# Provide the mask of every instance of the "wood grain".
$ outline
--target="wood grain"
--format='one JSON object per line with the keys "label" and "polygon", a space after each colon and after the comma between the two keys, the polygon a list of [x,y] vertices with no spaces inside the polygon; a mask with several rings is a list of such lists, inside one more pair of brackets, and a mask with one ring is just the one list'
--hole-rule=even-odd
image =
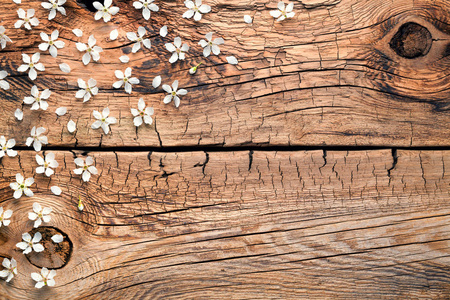
{"label": "wood grain", "polygon": [[[239,146],[243,145],[322,146],[449,146],[450,51],[450,16],[448,0],[391,1],[373,0],[345,0],[341,1],[307,0],[295,2],[296,17],[282,22],[275,22],[268,12],[276,7],[276,1],[211,0],[212,11],[199,22],[180,18],[186,9],[180,0],[160,2],[160,12],[152,14],[152,21],[145,21],[140,12],[133,8],[130,1],[113,1],[122,9],[111,23],[94,22],[93,14],[71,0],[65,4],[69,15],[65,18],[58,15],[53,22],[48,22],[39,1],[27,1],[27,7],[34,7],[42,24],[31,31],[13,30],[17,6],[11,0],[2,2],[2,22],[14,43],[2,52],[0,66],[11,74],[8,80],[12,87],[9,91],[0,91],[2,121],[0,125],[0,133],[16,138],[19,145],[23,145],[33,125],[47,127],[50,146],[110,147],[115,146]],[[48,33],[57,28],[66,44],[56,59],[44,53],[41,59],[47,69],[34,83],[15,70],[21,63],[21,53],[37,53],[41,30]],[[401,26],[409,22],[420,24],[430,32],[433,39],[431,48],[427,55],[413,59],[402,58],[388,45]],[[40,89],[51,88],[50,109],[45,112],[32,112],[24,105],[25,117],[23,122],[16,121],[13,114],[35,82]],[[181,86],[189,91],[182,99],[180,109],[162,103],[164,93],[161,88],[153,89],[150,84],[156,75],[162,75],[164,84],[178,79]],[[155,126],[135,129],[129,109],[142,97],[155,109]],[[103,49],[100,62],[82,66],[80,53],[75,48],[75,41],[86,42],[88,34],[94,34]],[[89,128],[93,121],[92,110],[110,107],[112,116],[120,118],[119,124],[112,126],[112,134],[107,136]],[[123,70],[128,66],[133,67],[133,74],[142,81],[130,94],[112,88],[115,69]],[[139,25],[147,26],[153,49],[131,54],[131,43],[124,37],[127,31],[136,31]],[[210,30],[225,39],[221,55],[203,59],[198,42]],[[186,61],[169,65],[169,55],[163,44],[172,41],[178,35],[191,46]],[[94,77],[99,83],[100,93],[87,104],[75,99],[78,78],[86,79]],[[69,114],[57,120],[54,110],[60,106],[69,107]],[[78,129],[75,135],[68,133],[66,126],[69,119],[76,121]],[[188,68],[200,62],[204,62],[196,76],[188,75]],[[67,76],[56,65],[66,61],[73,69]],[[241,62],[236,66],[226,64],[226,55],[235,55]],[[119,28],[120,38],[116,41],[109,41],[109,31]],[[166,39],[159,36],[159,27],[169,25],[169,34]],[[77,39],[70,31],[75,28],[83,29],[85,36]],[[119,63],[118,56],[129,53],[131,60],[128,64]],[[255,18],[252,26],[242,22],[245,13]]]}
{"label": "wood grain", "polygon": [[[0,206],[14,208],[14,220],[24,220],[34,201],[54,209],[50,225],[66,233],[73,243],[73,254],[67,265],[58,271],[55,288],[35,290],[28,275],[36,270],[14,246],[19,241],[21,233],[32,229],[31,222],[12,222],[10,226],[0,231],[1,254],[15,257],[19,264],[19,275],[8,284],[0,280],[0,294],[9,299],[96,299],[124,297],[128,299],[297,299],[301,298],[406,299],[445,299],[449,297],[450,229],[449,217],[450,151],[398,151],[394,159],[390,150],[369,151],[203,152],[164,153],[160,152],[91,152],[100,174],[87,183],[82,183],[80,177],[72,173],[74,156],[81,156],[82,152],[55,152],[60,165],[51,181],[33,172],[36,165],[33,151],[20,151],[18,158],[6,158],[1,161],[0,176]],[[17,171],[27,176],[36,175],[35,197],[14,200],[9,185]],[[58,184],[64,190],[61,197],[50,194],[49,186]],[[77,211],[78,196],[83,199],[86,209],[82,212]]]}

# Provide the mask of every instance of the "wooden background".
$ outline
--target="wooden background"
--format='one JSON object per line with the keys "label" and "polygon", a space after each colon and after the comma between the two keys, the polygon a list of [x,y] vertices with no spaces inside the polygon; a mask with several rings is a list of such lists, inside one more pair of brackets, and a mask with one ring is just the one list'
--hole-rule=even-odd
{"label": "wooden background", "polygon": [[[45,20],[49,13],[40,7],[40,1],[22,0],[20,7],[9,0],[0,0],[1,21],[13,43],[0,52],[0,68],[9,72],[10,91],[0,90],[0,134],[17,140],[18,157],[0,159],[0,206],[15,210],[10,227],[0,227],[0,256],[16,258],[20,273],[9,283],[0,280],[0,299],[222,299],[303,299],[307,298],[388,299],[450,299],[450,76],[450,0],[311,0],[295,1],[295,17],[278,23],[268,13],[278,2],[270,0],[208,0],[213,10],[198,22],[181,18],[186,9],[181,1],[157,1],[160,9],[146,22],[130,1],[113,1],[121,9],[112,22],[94,21],[93,13],[74,0],[66,1],[67,18],[59,15],[52,21]],[[30,274],[49,262],[29,260],[14,246],[33,225],[26,219],[34,201],[54,209],[50,226],[66,234],[73,248],[68,264],[57,270],[56,287],[35,290]],[[40,57],[46,68],[34,82],[16,69],[22,64],[21,53],[37,53],[41,31],[49,33],[57,28],[67,47],[59,50],[57,59],[44,52]],[[389,44],[404,24],[419,24],[431,33],[430,50],[414,60],[400,56]],[[45,126],[50,143],[43,152],[54,151],[60,166],[51,180],[35,173],[35,152],[24,144],[33,126]],[[22,123],[13,117],[34,84],[52,90],[48,111],[32,111],[25,105]],[[163,104],[164,90],[150,86],[154,76],[161,75],[165,84],[179,79],[181,88],[189,90],[178,108]],[[103,50],[100,62],[83,66],[74,42],[85,41],[93,33]],[[135,128],[129,107],[136,107],[140,97],[155,108],[155,125]],[[130,95],[112,88],[115,70],[123,70],[129,65],[141,82]],[[9,185],[17,172],[35,178],[34,197],[15,200]],[[107,106],[119,121],[105,137],[100,130],[91,130],[92,112]],[[85,184],[73,173],[75,157],[93,156],[100,173]],[[147,27],[153,48],[133,54],[125,33],[141,26]],[[191,46],[186,60],[170,65],[164,45],[178,35]],[[225,39],[221,55],[204,59],[198,41],[211,31]],[[31,31],[14,29],[17,8],[35,8],[41,24]],[[101,92],[87,103],[75,98],[77,79],[96,79]],[[53,111],[59,106],[68,106],[69,114],[58,118]],[[70,118],[77,123],[77,132],[71,135],[65,126]],[[62,73],[57,66],[64,61],[72,67],[71,74]],[[188,75],[189,67],[204,61],[196,76]],[[59,185],[64,193],[58,197],[48,191],[51,185]],[[162,25],[168,25],[169,33],[165,39],[157,35]],[[238,66],[225,63],[228,54],[238,57]],[[111,42],[109,32],[118,27],[119,39]],[[131,56],[128,65],[117,60],[123,53]],[[246,13],[255,18],[252,25],[242,22]],[[76,38],[70,30],[83,29],[84,37]],[[85,211],[77,211],[78,198],[83,200]]]}

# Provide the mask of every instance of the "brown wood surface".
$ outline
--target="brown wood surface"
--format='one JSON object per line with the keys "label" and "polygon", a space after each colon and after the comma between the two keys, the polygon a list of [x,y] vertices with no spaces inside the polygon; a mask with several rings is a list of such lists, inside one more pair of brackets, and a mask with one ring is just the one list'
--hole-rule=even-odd
{"label": "brown wood surface", "polygon": [[[94,14],[73,0],[66,1],[67,16],[50,21],[37,0],[22,0],[20,7],[9,0],[0,0],[0,23],[14,42],[0,52],[0,70],[7,70],[11,90],[0,90],[0,135],[16,139],[19,156],[0,158],[0,206],[14,210],[11,225],[0,227],[0,257],[13,257],[18,261],[19,273],[9,284],[0,279],[0,299],[413,299],[450,299],[450,113],[450,0],[295,0],[295,18],[276,23],[268,12],[277,6],[277,0],[203,0],[213,8],[198,22],[181,18],[186,9],[182,1],[156,1],[161,9],[146,22],[130,1],[112,0],[121,9],[112,22],[94,21]],[[46,233],[60,232],[70,241],[71,251],[67,264],[57,270],[56,286],[36,290],[29,273],[53,266],[52,259],[61,264],[61,248],[50,256],[33,254],[27,257],[14,246],[33,225],[26,217],[34,202],[54,208]],[[39,52],[40,31],[48,33],[57,28],[67,47],[59,50],[57,59],[41,52],[46,70],[33,82],[16,68],[22,64],[21,54]],[[43,152],[54,152],[60,165],[51,179],[35,173],[37,153],[23,145],[33,126],[45,126],[50,143]],[[166,93],[151,86],[154,76],[161,75],[164,83],[180,80],[180,87],[189,90],[178,109],[161,101]],[[33,85],[52,90],[48,111],[32,111],[21,103]],[[135,128],[130,110],[141,97],[155,109],[155,125]],[[82,64],[75,42],[85,42],[92,33],[103,50],[99,63]],[[34,197],[15,200],[9,185],[17,172],[35,178]],[[132,95],[112,88],[115,70],[125,70],[129,65],[142,83],[133,87]],[[225,39],[221,55],[204,59],[198,42],[210,30]],[[153,48],[133,54],[124,33],[137,30],[138,26],[146,26]],[[120,123],[111,126],[111,135],[92,129],[92,111],[108,107]],[[93,156],[99,171],[87,184],[73,173],[75,157]],[[170,55],[163,45],[178,35],[191,46],[186,61],[169,64]],[[41,24],[31,31],[14,29],[17,8],[35,8]],[[101,92],[87,103],[75,98],[78,77],[86,80],[96,78]],[[418,30],[412,41],[396,40],[408,23],[420,24],[433,38],[422,40]],[[431,46],[426,54],[414,59],[402,57],[393,46],[404,42],[413,53],[429,41]],[[76,135],[69,134],[66,125],[70,118],[77,123]],[[73,68],[71,74],[62,73],[57,64],[65,62]],[[55,196],[48,190],[53,184],[62,187],[62,196]],[[20,122],[13,117],[16,108],[24,109],[24,120]],[[225,63],[227,55],[235,55],[240,63],[235,66]],[[197,75],[190,76],[187,69],[203,61]],[[169,25],[169,35],[164,39],[158,34],[162,25]],[[57,118],[55,108],[66,106],[69,114]],[[118,27],[119,39],[111,42],[109,32]],[[117,59],[125,53],[132,59],[125,65]],[[78,39],[72,32],[75,27],[83,30],[84,36]],[[253,16],[253,25],[243,22],[244,14]],[[76,210],[79,198],[84,202],[84,212]]]}

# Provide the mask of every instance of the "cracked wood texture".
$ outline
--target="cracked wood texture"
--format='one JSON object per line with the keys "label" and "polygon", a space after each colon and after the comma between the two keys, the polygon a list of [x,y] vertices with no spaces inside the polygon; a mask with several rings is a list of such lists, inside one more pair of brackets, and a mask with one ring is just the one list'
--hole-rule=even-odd
{"label": "cracked wood texture", "polygon": [[[0,228],[0,257],[15,257],[19,273],[10,283],[0,280],[1,299],[324,299],[450,299],[450,149],[450,99],[450,2],[441,0],[309,0],[295,1],[295,17],[279,24],[268,13],[276,8],[277,0],[205,0],[213,9],[198,22],[180,18],[186,9],[181,1],[156,1],[161,9],[146,22],[130,1],[112,1],[121,9],[112,22],[94,21],[93,14],[73,0],[66,1],[67,16],[48,22],[39,1],[22,1],[21,8],[35,8],[41,24],[31,31],[13,29],[19,6],[8,0],[0,0],[3,27],[14,42],[1,51],[0,69],[8,70],[11,90],[0,90],[0,135],[16,139],[20,155],[0,159],[0,206],[14,210],[11,225]],[[65,236],[72,251],[57,272],[55,287],[36,290],[30,275],[53,259],[64,260],[63,255],[26,257],[15,247],[23,233],[32,231],[32,222],[26,219],[34,201],[54,209],[46,234],[59,232]],[[16,69],[22,64],[21,53],[37,53],[41,31],[49,33],[57,28],[67,47],[59,50],[57,59],[43,52],[40,57],[46,68],[33,83]],[[35,173],[35,152],[23,146],[33,126],[46,127],[49,144],[44,153],[54,152],[60,165],[51,179]],[[176,80],[188,91],[179,108],[161,103],[165,92],[150,85],[158,74],[167,85]],[[48,111],[31,111],[22,101],[33,85],[52,89]],[[135,129],[130,111],[141,97],[155,109],[155,124]],[[130,95],[112,88],[114,72],[130,66],[141,82]],[[85,42],[92,33],[103,50],[100,61],[84,66],[74,43]],[[34,197],[15,200],[9,186],[17,172],[35,178]],[[120,123],[111,126],[111,135],[90,128],[93,110],[108,107]],[[153,48],[133,54],[124,33],[137,30],[140,25],[147,27]],[[93,156],[99,171],[87,184],[73,173],[75,157]],[[211,31],[225,39],[221,55],[204,58],[197,42]],[[164,44],[178,36],[191,47],[185,60],[171,65]],[[101,91],[87,103],[75,98],[78,78],[86,79],[95,78]],[[70,118],[77,122],[76,135],[68,133],[66,125]],[[73,68],[70,74],[61,73],[57,65],[65,61]],[[62,196],[55,196],[48,190],[53,184],[62,187]],[[169,34],[165,39],[157,35],[162,25],[169,25]],[[188,75],[188,68],[203,61],[197,75]],[[24,120],[20,122],[13,117],[16,108],[24,109]],[[58,118],[54,112],[60,106],[68,107],[68,114]],[[238,66],[225,63],[228,54],[238,57]],[[119,29],[119,40],[109,41],[110,30]],[[81,28],[85,35],[77,39],[70,30]],[[129,54],[129,64],[119,63],[118,56]],[[251,25],[243,23],[245,13],[254,17]],[[84,212],[76,210],[79,198],[85,204]]]}

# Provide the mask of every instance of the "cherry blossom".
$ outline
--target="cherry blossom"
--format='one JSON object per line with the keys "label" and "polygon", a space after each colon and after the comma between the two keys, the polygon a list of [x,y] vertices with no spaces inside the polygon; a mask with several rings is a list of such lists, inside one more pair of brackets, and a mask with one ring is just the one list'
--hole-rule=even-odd
{"label": "cherry blossom", "polygon": [[277,21],[281,21],[286,19],[287,18],[292,18],[295,14],[295,12],[293,12],[294,3],[288,3],[287,7],[284,2],[280,1],[277,6],[277,8],[279,9],[270,11],[270,15],[275,18],[277,18]]}
{"label": "cherry blossom", "polygon": [[46,129],[42,127],[37,128],[34,126],[31,131],[31,137],[27,137],[26,144],[29,148],[33,143],[34,150],[38,152],[39,151],[41,150],[42,144],[48,144],[48,140],[46,136],[41,136],[45,131]]}
{"label": "cherry blossom", "polygon": [[56,271],[54,270],[50,270],[50,272],[47,268],[43,267],[41,270],[41,273],[37,273],[35,272],[31,273],[31,278],[35,281],[36,281],[35,287],[40,289],[41,288],[46,285],[49,286],[54,286],[55,284],[55,280],[53,279],[56,275]]}
{"label": "cherry blossom", "polygon": [[149,20],[151,15],[151,11],[155,12],[159,11],[159,7],[155,4],[154,3],[153,4],[154,0],[141,0],[133,2],[133,6],[137,9],[142,9],[142,13],[145,20]]}
{"label": "cherry blossom", "polygon": [[3,207],[0,207],[0,227],[1,227],[3,223],[3,226],[8,226],[10,223],[9,217],[10,219],[13,213],[13,211],[12,210],[8,210],[4,211]]}
{"label": "cherry blossom", "polygon": [[46,100],[50,97],[51,93],[52,92],[48,89],[43,90],[39,96],[39,91],[36,85],[34,85],[31,90],[31,97],[29,96],[25,97],[23,101],[26,104],[32,104],[31,110],[39,110],[37,109],[47,110],[48,106],[48,104]]}
{"label": "cherry blossom", "polygon": [[37,76],[37,74],[36,69],[40,71],[44,71],[45,69],[44,65],[41,63],[39,63],[40,55],[40,53],[36,53],[32,55],[31,59],[30,60],[30,56],[26,54],[22,54],[22,59],[25,64],[22,64],[18,69],[19,72],[26,72],[29,68],[29,72],[28,75],[31,80],[35,80]]}
{"label": "cherry blossom", "polygon": [[76,45],[77,49],[81,52],[86,51],[82,58],[84,65],[87,65],[90,61],[92,55],[92,59],[97,62],[100,58],[100,54],[98,54],[104,50],[100,46],[95,46],[96,42],[95,36],[91,35],[88,40],[88,44],[80,43],[81,42],[76,43]]}
{"label": "cherry blossom", "polygon": [[46,156],[45,154],[45,159],[38,154],[36,154],[36,160],[39,166],[39,167],[36,168],[36,173],[39,174],[45,173],[46,176],[49,177],[54,174],[54,173],[53,169],[58,167],[59,165],[57,161],[55,159],[55,155],[53,152],[49,152]]}
{"label": "cherry blossom", "polygon": [[132,90],[132,84],[138,84],[140,83],[139,79],[135,77],[131,77],[132,70],[130,67],[126,68],[124,74],[121,70],[116,70],[115,73],[116,78],[121,79],[113,84],[113,87],[117,89],[122,87],[123,84],[126,92],[126,93],[131,94]]}
{"label": "cherry blossom", "polygon": [[104,22],[107,22],[111,20],[111,16],[116,14],[119,12],[119,8],[114,6],[110,6],[112,5],[112,0],[105,0],[103,5],[99,2],[93,2],[93,6],[98,10],[95,15],[94,18],[96,20],[103,18]]}
{"label": "cherry blossom", "polygon": [[49,2],[43,2],[41,3],[42,7],[48,10],[50,10],[48,18],[48,20],[53,20],[51,19],[55,18],[56,14],[57,11],[61,13],[62,15],[66,16],[66,11],[64,7],[62,7],[66,2],[66,0],[49,0]]}
{"label": "cherry blossom", "polygon": [[208,5],[202,4],[202,0],[195,0],[195,2],[190,0],[186,0],[188,1],[185,1],[185,5],[189,10],[184,13],[182,17],[185,18],[190,18],[193,16],[195,21],[197,21],[201,20],[202,16],[202,14],[208,13],[211,11],[211,7]]}
{"label": "cherry blossom", "polygon": [[78,85],[80,89],[81,90],[78,90],[75,96],[75,97],[79,99],[83,98],[83,102],[85,102],[89,101],[91,97],[97,95],[98,91],[98,87],[95,87],[97,83],[95,79],[91,78],[90,78],[87,83],[83,80],[82,79],[78,79]]}
{"label": "cherry blossom", "polygon": [[151,125],[153,121],[151,117],[154,113],[154,109],[151,107],[146,107],[146,105],[143,99],[141,97],[138,102],[138,109],[131,108],[131,112],[134,117],[135,117],[133,121],[135,126],[138,127],[144,122],[146,124]]}
{"label": "cherry blossom", "polygon": [[0,272],[0,277],[5,278],[6,278],[6,282],[8,282],[15,276],[13,275],[17,275],[17,261],[13,258],[12,257],[10,261],[8,258],[4,258],[2,265],[5,269],[1,271]]}
{"label": "cherry blossom", "polygon": [[79,197],[79,199],[77,207],[79,211],[83,211],[84,207],[83,203],[82,202],[81,197]]}
{"label": "cherry blossom", "polygon": [[0,26],[0,43],[1,49],[4,49],[6,46],[7,42],[13,43],[12,42],[12,40],[5,34],[5,30],[6,31],[4,26]]}
{"label": "cherry blossom", "polygon": [[90,180],[91,174],[95,175],[99,173],[98,172],[97,168],[92,164],[94,164],[94,160],[91,156],[87,156],[85,161],[81,158],[76,158],[74,162],[80,168],[73,170],[75,174],[79,175],[82,174],[82,178],[84,182],[88,182]]}
{"label": "cherry blossom", "polygon": [[192,75],[196,73],[198,68],[202,63],[201,61],[200,63],[193,67],[189,69],[189,73]]}
{"label": "cherry blossom", "polygon": [[110,109],[107,107],[103,109],[102,113],[101,113],[96,110],[93,111],[93,115],[97,120],[92,124],[91,128],[94,129],[102,128],[105,134],[108,134],[110,129],[109,130],[109,125],[117,123],[117,121],[115,117],[109,117]]}
{"label": "cherry blossom", "polygon": [[183,89],[176,90],[178,89],[178,80],[176,80],[172,83],[172,87],[169,87],[171,86],[165,84],[162,86],[163,90],[167,92],[169,94],[164,98],[163,102],[166,104],[170,103],[173,99],[175,106],[175,107],[179,107],[180,103],[180,100],[179,95],[185,95],[187,94],[187,90]]}
{"label": "cherry blossom", "polygon": [[40,232],[36,232],[33,237],[28,233],[26,233],[22,234],[22,237],[23,241],[16,244],[16,248],[17,247],[23,250],[23,254],[27,254],[33,251],[37,252],[41,252],[45,250],[43,246],[39,244],[40,240],[41,242],[42,236]]}
{"label": "cherry blossom", "polygon": [[48,207],[42,208],[40,204],[35,202],[34,204],[33,202],[33,212],[29,212],[28,214],[28,218],[33,221],[35,221],[34,224],[34,228],[35,228],[39,227],[42,223],[42,221],[46,223],[50,222],[51,218],[49,215],[52,211],[52,209]]}
{"label": "cherry blossom", "polygon": [[34,18],[35,10],[33,9],[28,9],[26,13],[22,8],[19,8],[17,12],[20,19],[22,19],[23,20],[18,20],[14,25],[15,28],[19,28],[23,25],[26,29],[30,30],[33,28],[30,26],[35,26],[39,25],[39,21],[35,16]]}
{"label": "cherry blossom", "polygon": [[7,142],[6,139],[4,136],[0,136],[0,158],[1,158],[6,155],[5,154],[9,156],[10,157],[14,157],[17,155],[17,151],[15,151],[12,149],[15,145],[16,144],[15,139],[9,139]]}
{"label": "cherry blossom", "polygon": [[62,41],[57,41],[57,40],[59,36],[59,32],[58,30],[54,30],[51,35],[49,39],[49,36],[45,33],[41,32],[40,34],[41,38],[44,42],[39,45],[39,50],[42,51],[47,51],[49,48],[49,53],[50,53],[52,57],[57,57],[57,48],[62,49],[65,45],[66,44]]}
{"label": "cherry blossom", "polygon": [[185,52],[189,51],[189,47],[185,42],[183,45],[180,37],[175,37],[173,45],[172,43],[166,43],[165,46],[168,51],[173,53],[170,59],[169,60],[170,63],[175,63],[178,59],[183,60],[185,59]]}
{"label": "cherry blossom", "polygon": [[127,32],[127,37],[130,41],[135,42],[135,43],[132,48],[132,53],[135,53],[141,49],[141,42],[147,49],[151,49],[151,44],[150,39],[143,39],[144,36],[147,32],[145,28],[141,26],[138,29],[138,34],[137,34],[133,32]]}
{"label": "cherry blossom", "polygon": [[200,40],[199,45],[203,47],[203,53],[204,57],[208,57],[212,50],[212,54],[219,55],[220,51],[219,45],[223,44],[224,42],[223,38],[217,38],[212,41],[212,38],[213,32],[210,32],[205,35],[206,40],[203,40],[205,39]]}
{"label": "cherry blossom", "polygon": [[23,176],[19,173],[17,173],[16,176],[16,182],[10,183],[10,188],[14,190],[14,195],[13,195],[15,199],[18,199],[22,196],[23,192],[26,196],[30,197],[34,196],[34,194],[29,187],[30,186],[34,183],[34,179],[32,178],[27,178],[25,181]]}

